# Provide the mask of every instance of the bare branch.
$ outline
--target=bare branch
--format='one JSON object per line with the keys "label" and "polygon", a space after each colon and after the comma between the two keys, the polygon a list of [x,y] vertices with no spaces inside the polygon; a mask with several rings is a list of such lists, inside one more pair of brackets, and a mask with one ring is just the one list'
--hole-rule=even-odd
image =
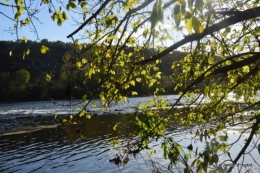
{"label": "bare branch", "polygon": [[66,37],[69,38],[76,34],[77,33],[86,25],[99,14],[101,10],[105,8],[106,6],[111,0],[106,0],[96,12],[89,18],[87,19],[89,20],[87,20],[77,29],[73,32]]}
{"label": "bare branch", "polygon": [[[239,153],[233,162],[233,165],[235,165],[240,158],[244,153],[251,142],[253,138],[253,135],[254,137],[256,131],[257,131],[258,126],[260,123],[260,115],[257,119],[257,121],[253,124],[251,133],[250,134],[247,141],[244,146]],[[231,166],[230,166],[227,172],[228,173],[230,173],[232,171],[233,167]]]}

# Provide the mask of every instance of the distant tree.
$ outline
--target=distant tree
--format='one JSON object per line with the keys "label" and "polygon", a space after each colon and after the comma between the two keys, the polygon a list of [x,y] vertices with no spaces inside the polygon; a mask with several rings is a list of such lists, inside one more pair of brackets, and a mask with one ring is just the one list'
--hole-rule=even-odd
{"label": "distant tree", "polygon": [[24,85],[28,83],[30,79],[30,74],[27,70],[23,69],[21,69],[15,72],[15,81],[20,85]]}
{"label": "distant tree", "polygon": [[26,95],[28,95],[27,87],[26,89],[28,83],[30,79],[30,74],[27,70],[21,69],[17,71],[16,71],[14,75],[14,79],[8,81],[7,85],[6,96],[8,96],[8,100],[12,100],[25,98]]}

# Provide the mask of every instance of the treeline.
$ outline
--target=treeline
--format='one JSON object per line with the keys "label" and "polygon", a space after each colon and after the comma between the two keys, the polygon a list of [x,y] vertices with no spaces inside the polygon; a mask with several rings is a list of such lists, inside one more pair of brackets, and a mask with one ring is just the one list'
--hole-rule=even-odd
{"label": "treeline", "polygon": [[[28,40],[27,42],[20,40],[15,42],[11,41],[0,41],[0,102],[13,101],[26,101],[56,99],[66,99],[69,97],[65,90],[68,89],[68,84],[71,88],[71,94],[74,99],[79,99],[84,95],[92,95],[91,91],[96,87],[94,81],[84,81],[84,71],[76,70],[75,61],[72,61],[75,48],[72,43],[65,43],[60,41],[50,42],[45,39],[40,42],[35,42]],[[169,57],[164,57],[165,61],[162,62],[161,67],[163,75],[162,78],[162,84],[168,93],[173,93],[173,84],[170,71],[163,71],[163,69],[171,69],[165,66],[170,66],[172,62]],[[138,92],[138,94],[142,96],[151,94],[150,93],[149,89],[141,84],[138,84],[135,88],[129,88]],[[42,44],[48,47],[50,51],[48,51],[44,54],[40,51]],[[46,74],[50,74],[52,78],[49,82],[46,79]],[[178,56],[183,57],[184,55],[179,52]],[[89,52],[85,52],[87,57]],[[127,51],[131,51],[130,47]],[[29,53],[25,51],[29,49]]]}
{"label": "treeline", "polygon": [[[46,99],[46,95],[53,94],[53,98],[64,98],[64,92],[62,92],[63,88],[62,84],[57,86],[56,82],[47,82],[45,79],[46,73],[50,73],[54,76],[58,78],[61,71],[61,67],[63,63],[63,57],[66,52],[72,50],[73,46],[71,43],[65,43],[60,41],[54,42],[50,42],[45,39],[40,42],[34,42],[29,40],[25,43],[22,39],[15,42],[11,41],[0,41],[0,48],[1,46],[0,55],[0,102],[9,101],[21,101],[38,100],[42,100]],[[43,44],[47,46],[51,50],[45,54],[41,53],[40,49]],[[27,54],[24,52],[27,50],[31,51]]]}

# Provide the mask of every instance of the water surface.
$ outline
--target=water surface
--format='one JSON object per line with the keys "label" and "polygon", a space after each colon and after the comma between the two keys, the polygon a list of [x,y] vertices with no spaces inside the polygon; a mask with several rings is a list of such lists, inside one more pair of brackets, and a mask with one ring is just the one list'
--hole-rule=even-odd
{"label": "water surface", "polygon": [[[121,146],[129,142],[138,141],[138,138],[132,135],[134,131],[133,122],[134,116],[130,114],[124,115],[126,113],[132,113],[136,105],[147,102],[151,97],[145,98],[132,98],[127,102],[112,106],[105,115],[102,111],[100,107],[95,108],[89,107],[87,109],[96,115],[89,119],[84,118],[80,119],[74,118],[71,125],[64,125],[62,122],[65,115],[69,115],[74,113],[80,109],[77,102],[69,104],[69,101],[57,101],[54,106],[53,102],[33,102],[10,104],[0,104],[0,172],[8,173],[9,172],[18,172],[22,173],[27,172],[53,172],[57,173],[64,172],[84,172],[93,173],[102,172],[106,173],[115,172],[151,172],[152,166],[147,153],[151,152],[151,150],[142,151],[134,157],[130,156],[129,163],[118,165],[109,162],[109,160],[114,158],[118,153],[123,155],[122,148],[113,147],[110,141],[116,137],[120,138]],[[177,125],[175,125],[167,130],[166,135],[171,136],[184,147],[192,143],[195,149],[197,147],[202,151],[207,143],[197,140],[191,140],[194,135],[195,131],[189,131]],[[151,156],[154,162],[160,164],[162,169],[167,170],[168,161],[163,158],[163,152],[160,148],[162,138],[157,141],[153,140],[150,143],[151,148],[156,151]],[[240,139],[237,145],[230,150],[232,157],[235,157],[244,144],[244,139],[248,137],[248,134],[244,134]],[[251,157],[246,157],[246,163],[251,164],[250,172],[259,172],[259,167],[254,162]],[[237,139],[239,132],[230,129],[229,134],[231,138],[227,139],[231,142]],[[257,150],[253,148],[253,159],[260,160]],[[173,104],[176,100],[176,96],[167,96],[167,99]],[[223,155],[221,160],[227,159],[228,155]],[[114,124],[117,124],[117,129],[113,130]],[[54,118],[55,113],[59,115],[57,119]],[[96,101],[99,106],[100,102]],[[256,137],[255,141],[258,142]]]}

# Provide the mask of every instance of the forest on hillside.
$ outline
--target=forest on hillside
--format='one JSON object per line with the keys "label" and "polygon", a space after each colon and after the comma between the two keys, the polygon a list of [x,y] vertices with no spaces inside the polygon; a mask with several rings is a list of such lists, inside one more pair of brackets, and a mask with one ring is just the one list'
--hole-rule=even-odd
{"label": "forest on hillside", "polygon": [[[85,73],[84,69],[79,69],[76,63],[77,62],[84,57],[89,56],[94,58],[95,56],[91,50],[87,51],[79,57],[75,57],[74,52],[80,47],[76,47],[71,43],[65,43],[61,41],[50,42],[46,39],[44,39],[39,42],[19,40],[15,42],[11,41],[0,41],[0,102],[41,100],[60,99],[80,99],[85,95],[91,95],[96,87],[98,76],[94,76],[91,80],[85,81],[84,77]],[[186,55],[180,52],[176,52],[172,55],[168,55],[163,58],[161,63],[158,66],[162,73],[161,84],[164,88],[166,94],[173,93],[177,93],[174,90],[174,76],[172,76],[172,71],[163,70],[171,66],[173,61],[181,58]],[[130,90],[136,90],[139,96],[152,95],[152,88],[148,89],[148,84],[142,83],[136,83],[136,85],[123,92],[126,95],[131,96]],[[147,59],[152,55],[154,50],[145,50],[143,54]],[[43,54],[40,50],[42,45],[46,46],[48,50]],[[131,52],[133,48],[126,48],[126,52]],[[46,73],[50,76],[51,80],[46,79]]]}

